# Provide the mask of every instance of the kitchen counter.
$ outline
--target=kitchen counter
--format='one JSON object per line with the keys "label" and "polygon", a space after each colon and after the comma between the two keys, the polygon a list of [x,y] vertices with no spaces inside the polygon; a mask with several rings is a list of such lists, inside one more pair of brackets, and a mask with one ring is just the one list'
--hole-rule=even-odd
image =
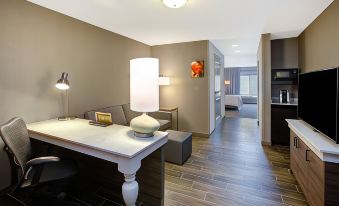
{"label": "kitchen counter", "polygon": [[289,128],[315,153],[322,161],[335,163],[339,163],[339,144],[337,144],[321,133],[315,132],[313,128],[303,121],[302,120],[286,119],[288,123]]}
{"label": "kitchen counter", "polygon": [[276,102],[272,102],[271,105],[280,105],[293,106],[298,106],[298,103],[293,102],[289,103],[284,103]]}

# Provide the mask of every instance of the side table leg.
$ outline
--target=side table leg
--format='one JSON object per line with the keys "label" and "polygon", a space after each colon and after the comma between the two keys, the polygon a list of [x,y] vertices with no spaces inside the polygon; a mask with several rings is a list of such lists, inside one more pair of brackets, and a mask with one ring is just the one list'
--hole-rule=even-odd
{"label": "side table leg", "polygon": [[179,131],[179,120],[178,111],[178,107],[176,111],[176,117],[177,115],[176,119],[177,117],[177,131]]}

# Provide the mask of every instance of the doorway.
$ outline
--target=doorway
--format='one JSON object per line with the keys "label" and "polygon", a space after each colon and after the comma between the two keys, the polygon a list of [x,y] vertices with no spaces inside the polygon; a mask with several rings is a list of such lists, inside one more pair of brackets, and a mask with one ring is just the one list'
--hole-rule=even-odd
{"label": "doorway", "polygon": [[225,114],[226,118],[243,118],[258,119],[258,109],[257,105],[258,101],[258,78],[257,65],[252,67],[239,67],[225,68]]}

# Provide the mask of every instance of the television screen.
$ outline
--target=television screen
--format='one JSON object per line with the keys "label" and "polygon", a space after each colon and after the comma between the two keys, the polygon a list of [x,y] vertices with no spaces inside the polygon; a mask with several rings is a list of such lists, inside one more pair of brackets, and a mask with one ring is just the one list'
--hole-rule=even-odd
{"label": "television screen", "polygon": [[338,92],[338,69],[328,69],[319,71],[301,74],[299,76],[298,108],[298,117],[306,122],[314,128],[320,132],[327,136],[333,140],[337,143],[337,112],[338,104],[337,100]]}

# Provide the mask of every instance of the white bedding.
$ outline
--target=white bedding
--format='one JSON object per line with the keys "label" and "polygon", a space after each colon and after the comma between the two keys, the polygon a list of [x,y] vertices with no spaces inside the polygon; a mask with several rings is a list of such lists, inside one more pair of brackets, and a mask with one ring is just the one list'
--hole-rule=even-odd
{"label": "white bedding", "polygon": [[243,103],[242,99],[240,95],[225,95],[225,105],[229,106],[233,106],[236,107],[240,110],[243,105]]}

